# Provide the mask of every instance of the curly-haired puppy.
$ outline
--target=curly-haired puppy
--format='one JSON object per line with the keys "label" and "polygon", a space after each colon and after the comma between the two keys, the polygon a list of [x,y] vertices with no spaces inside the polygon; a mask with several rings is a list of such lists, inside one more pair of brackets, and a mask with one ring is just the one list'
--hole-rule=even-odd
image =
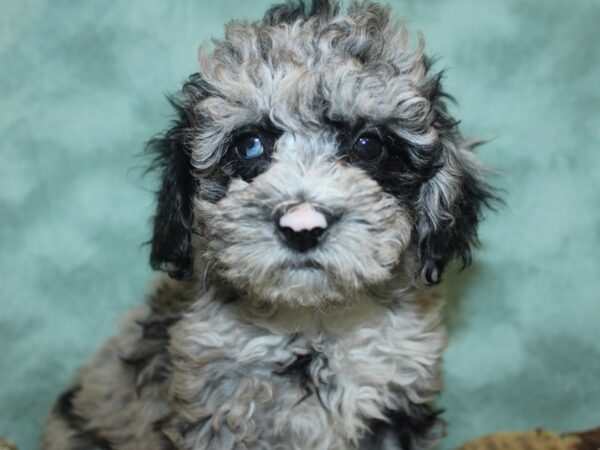
{"label": "curly-haired puppy", "polygon": [[390,15],[390,8],[369,2],[355,3],[343,14],[332,0],[314,0],[309,8],[297,2],[271,8],[259,23],[232,21],[210,55],[201,50],[199,74],[193,74],[174,103],[179,117],[171,129],[150,144],[162,175],[152,241],[151,265],[169,273],[159,279],[147,305],[133,312],[118,335],[107,343],[57,402],[45,430],[42,447],[47,450],[286,449],[428,449],[443,435],[443,423],[431,403],[440,389],[440,359],[446,340],[440,321],[440,300],[425,288],[440,281],[445,264],[456,257],[468,262],[481,210],[491,196],[470,147],[447,112],[439,74],[432,74],[421,42],[412,43],[406,28]]}

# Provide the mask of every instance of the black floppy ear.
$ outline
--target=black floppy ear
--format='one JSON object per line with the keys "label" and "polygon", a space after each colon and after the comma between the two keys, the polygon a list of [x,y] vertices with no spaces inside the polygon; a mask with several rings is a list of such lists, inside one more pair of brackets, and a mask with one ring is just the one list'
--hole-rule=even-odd
{"label": "black floppy ear", "polygon": [[479,143],[469,143],[458,133],[457,122],[450,117],[442,100],[449,97],[441,91],[440,84],[441,74],[439,74],[428,87],[433,98],[434,112],[434,124],[439,136],[439,158],[436,172],[421,188],[418,201],[419,216],[416,227],[417,231],[421,269],[421,277],[429,284],[438,283],[441,279],[444,268],[450,260],[457,258],[461,260],[464,268],[471,263],[471,248],[478,243],[477,229],[484,207],[491,207],[491,203],[498,198],[494,194],[494,188],[484,181],[482,177],[483,170],[472,150]]}
{"label": "black floppy ear", "polygon": [[192,231],[194,219],[193,212],[193,199],[196,188],[196,182],[192,173],[190,140],[193,127],[193,108],[187,106],[185,102],[170,98],[171,103],[177,111],[178,117],[171,128],[162,136],[148,142],[148,149],[156,155],[151,168],[159,169],[162,183],[157,195],[157,210],[154,219],[153,237],[150,241],[151,246],[150,263],[153,269],[167,271],[171,277],[178,279],[191,277],[193,266]]}
{"label": "black floppy ear", "polygon": [[429,285],[440,282],[444,268],[450,260],[457,258],[461,260],[464,268],[471,263],[471,248],[478,243],[477,230],[484,205],[489,207],[492,199],[491,189],[480,177],[469,147],[464,144],[463,148],[457,147],[451,150],[452,154],[446,156],[446,160],[435,176],[425,183],[421,190],[419,202],[419,218],[418,222],[419,250],[421,265],[421,276]]}

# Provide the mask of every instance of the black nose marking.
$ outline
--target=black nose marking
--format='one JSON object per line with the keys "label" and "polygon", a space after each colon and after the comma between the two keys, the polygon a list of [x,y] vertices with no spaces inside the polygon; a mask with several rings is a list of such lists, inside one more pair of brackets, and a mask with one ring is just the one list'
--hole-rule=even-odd
{"label": "black nose marking", "polygon": [[278,226],[284,239],[285,244],[289,247],[300,252],[305,252],[316,247],[319,243],[320,239],[325,231],[325,229],[318,227],[307,230],[294,231],[292,228]]}

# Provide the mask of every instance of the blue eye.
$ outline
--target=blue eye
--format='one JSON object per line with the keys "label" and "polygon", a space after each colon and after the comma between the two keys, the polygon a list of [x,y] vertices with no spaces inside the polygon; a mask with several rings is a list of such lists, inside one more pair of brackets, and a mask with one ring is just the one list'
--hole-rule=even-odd
{"label": "blue eye", "polygon": [[368,134],[366,135],[362,135],[356,140],[352,149],[353,155],[359,159],[367,161],[373,161],[379,158],[383,154],[384,148],[383,142],[381,141],[379,137]]}
{"label": "blue eye", "polygon": [[264,153],[264,148],[262,142],[259,137],[253,135],[249,135],[241,138],[237,143],[236,148],[238,155],[242,158],[246,160],[250,160],[258,157]]}

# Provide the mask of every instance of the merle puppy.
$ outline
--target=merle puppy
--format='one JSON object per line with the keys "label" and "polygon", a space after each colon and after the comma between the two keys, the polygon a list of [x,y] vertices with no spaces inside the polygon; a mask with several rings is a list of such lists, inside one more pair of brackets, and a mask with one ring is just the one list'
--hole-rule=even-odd
{"label": "merle puppy", "polygon": [[333,0],[314,0],[309,7],[300,2],[274,6],[259,23],[232,21],[210,55],[201,50],[199,73],[192,75],[174,104],[179,116],[172,128],[150,144],[162,175],[152,241],[151,265],[168,273],[159,278],[147,304],[131,313],[119,335],[108,341],[58,401],[48,421],[41,444],[44,450],[357,449],[429,449],[443,434],[443,423],[431,404],[441,386],[440,361],[446,340],[440,321],[441,301],[426,288],[440,281],[445,265],[455,257],[468,262],[482,208],[491,196],[478,163],[445,106],[440,74],[432,73],[421,42],[413,43],[405,27],[391,16],[389,7],[367,2],[352,4],[344,14]]}

